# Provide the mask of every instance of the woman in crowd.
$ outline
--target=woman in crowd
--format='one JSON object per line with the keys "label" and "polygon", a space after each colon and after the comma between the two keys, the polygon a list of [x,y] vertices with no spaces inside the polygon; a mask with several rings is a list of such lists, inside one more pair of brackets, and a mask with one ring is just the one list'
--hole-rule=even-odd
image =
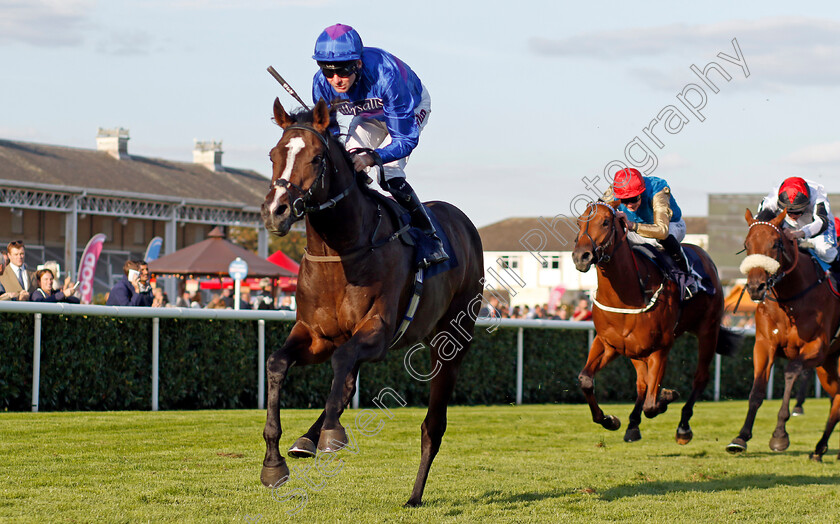
{"label": "woman in crowd", "polygon": [[49,269],[41,269],[36,272],[35,277],[39,287],[30,294],[30,301],[43,302],[57,302],[80,303],[80,300],[74,296],[76,290],[74,285],[69,277],[65,280],[63,288],[59,290],[53,290],[53,283],[55,279],[53,272]]}

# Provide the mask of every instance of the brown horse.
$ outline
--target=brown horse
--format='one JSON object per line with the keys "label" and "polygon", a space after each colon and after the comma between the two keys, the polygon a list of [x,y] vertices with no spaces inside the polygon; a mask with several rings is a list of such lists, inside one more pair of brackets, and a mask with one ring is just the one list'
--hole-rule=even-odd
{"label": "brown horse", "polygon": [[708,383],[710,362],[715,353],[730,354],[740,346],[740,336],[721,326],[724,299],[715,264],[701,248],[688,244],[683,245],[699,255],[705,272],[711,277],[714,295],[700,292],[681,304],[677,284],[665,278],[655,264],[645,257],[634,253],[627,239],[626,222],[616,214],[618,203],[608,204],[599,201],[590,203],[578,222],[579,231],[572,256],[578,270],[586,273],[594,263],[597,269],[597,295],[593,309],[593,319],[597,333],[590,349],[587,361],[579,376],[580,385],[589,405],[594,421],[609,430],[617,430],[622,425],[617,417],[604,414],[594,395],[594,376],[620,354],[630,358],[636,370],[637,397],[624,438],[628,443],[641,439],[640,424],[642,411],[649,419],[665,412],[669,403],[679,397],[676,391],[659,387],[665,371],[669,352],[676,338],[685,332],[696,334],[699,344],[698,360],[691,394],[684,407],[676,433],[676,442],[686,444],[694,437],[689,424],[694,405]]}
{"label": "brown horse", "polygon": [[[280,389],[290,367],[330,362],[335,373],[323,413],[289,451],[296,457],[314,457],[317,450],[334,453],[349,441],[339,419],[355,390],[357,373],[362,362],[383,361],[412,298],[415,269],[411,248],[395,238],[399,225],[388,216],[366,188],[365,176],[354,173],[350,157],[328,129],[330,121],[329,107],[321,100],[312,111],[288,115],[278,100],[274,101],[274,119],[285,132],[270,154],[274,170],[271,185],[261,211],[267,229],[282,237],[296,220],[305,219],[308,251],[300,267],[297,294],[297,319],[286,342],[267,361],[268,393],[267,417],[264,433],[266,451],[260,481],[272,487],[288,479],[289,469],[277,446],[282,433],[279,414]],[[472,339],[474,324],[481,303],[483,260],[480,236],[472,223],[459,209],[447,203],[437,202],[429,204],[449,238],[459,265],[424,282],[421,301],[412,321],[396,347],[406,347],[424,340],[431,348],[432,376],[427,416],[421,426],[421,463],[407,506],[420,505],[427,477],[446,428],[446,414],[460,365]],[[446,335],[447,343],[440,343],[437,334]]]}
{"label": "brown horse", "polygon": [[752,300],[758,303],[755,315],[756,333],[753,355],[754,380],[749,399],[749,407],[745,422],[738,436],[725,448],[731,453],[744,452],[752,435],[752,429],[756,414],[766,395],[768,381],[775,358],[783,357],[789,360],[785,370],[785,388],[776,428],[770,441],[772,451],[785,451],[790,444],[785,425],[790,416],[789,403],[794,383],[805,368],[816,368],[821,384],[831,399],[831,407],[824,433],[810,457],[818,462],[827,451],[829,437],[840,418],[840,396],[838,388],[838,358],[840,343],[834,340],[840,323],[840,301],[830,289],[830,285],[823,272],[809,255],[800,253],[795,243],[782,229],[786,211],[768,220],[756,220],[748,208],[745,217],[749,227],[745,242],[747,256],[741,264],[741,272],[747,275],[746,289]]}

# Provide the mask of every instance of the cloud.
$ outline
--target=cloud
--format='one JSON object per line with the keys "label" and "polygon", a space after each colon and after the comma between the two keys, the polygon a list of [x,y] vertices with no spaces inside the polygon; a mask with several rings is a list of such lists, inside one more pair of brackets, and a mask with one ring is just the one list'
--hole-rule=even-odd
{"label": "cloud", "polygon": [[88,16],[95,4],[95,0],[0,0],[0,44],[21,43],[45,47],[75,46],[83,43],[83,32],[90,24]]}
{"label": "cloud", "polygon": [[813,167],[813,166],[836,165],[840,162],[840,141],[822,144],[815,144],[804,147],[794,151],[782,159],[783,162],[796,165]]}
{"label": "cloud", "polygon": [[127,30],[119,32],[112,32],[104,39],[97,42],[96,50],[101,53],[122,56],[138,55],[147,54],[153,44],[153,40],[151,36],[148,32],[140,30]]}
{"label": "cloud", "polygon": [[[760,88],[796,85],[834,86],[840,81],[840,21],[800,17],[769,17],[753,20],[736,20],[703,25],[674,24],[655,27],[626,29],[607,32],[593,32],[560,39],[534,38],[528,43],[532,52],[539,55],[572,58],[585,58],[607,62],[627,61],[629,73],[652,87],[672,89],[681,87],[685,82],[685,76],[678,82],[674,73],[662,71],[661,62],[653,67],[641,66],[638,62],[653,58],[673,60],[675,56],[696,56],[696,65],[702,69],[705,59],[718,61],[734,76],[742,74],[736,65],[713,58],[720,52],[737,56],[731,40],[736,39],[751,72],[761,72],[750,80],[749,87]],[[692,64],[680,64],[680,72]]]}

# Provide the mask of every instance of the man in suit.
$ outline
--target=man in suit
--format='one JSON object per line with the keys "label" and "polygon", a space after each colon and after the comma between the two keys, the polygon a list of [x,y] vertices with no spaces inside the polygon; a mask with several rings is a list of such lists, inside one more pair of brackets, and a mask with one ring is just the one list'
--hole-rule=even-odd
{"label": "man in suit", "polygon": [[0,283],[7,293],[14,295],[16,293],[17,300],[24,301],[29,299],[30,292],[35,290],[37,286],[34,281],[34,272],[26,269],[25,262],[25,247],[22,241],[17,240],[9,243],[7,247],[7,254],[9,258],[9,263],[0,276]]}

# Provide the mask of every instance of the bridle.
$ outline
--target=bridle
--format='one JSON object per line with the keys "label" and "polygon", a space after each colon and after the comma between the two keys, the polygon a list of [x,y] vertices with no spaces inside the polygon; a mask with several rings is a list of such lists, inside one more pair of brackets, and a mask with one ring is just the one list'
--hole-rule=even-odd
{"label": "bridle", "polygon": [[[617,233],[617,228],[614,222],[615,218],[615,210],[607,204],[599,201],[591,202],[592,210],[592,216],[585,220],[586,224],[579,234],[578,240],[582,234],[589,240],[595,254],[595,259],[594,263],[598,265],[607,263],[611,260],[612,250],[608,254],[606,250],[613,246]],[[595,215],[595,206],[602,206],[606,208],[610,211],[613,223],[612,231],[609,240],[602,244],[596,244],[588,231],[590,222]]]}
{"label": "bridle", "polygon": [[[748,235],[754,226],[767,226],[771,228],[776,232],[777,236],[776,240],[773,244],[773,248],[779,255],[782,260],[777,260],[780,266],[778,271],[768,277],[766,285],[768,290],[772,290],[777,283],[784,279],[787,274],[796,267],[798,262],[799,250],[794,246],[794,255],[792,260],[785,249],[782,230],[777,226],[771,222],[759,221],[755,221],[749,225]],[[789,261],[790,265],[785,269],[783,266],[785,261]]]}
{"label": "bridle", "polygon": [[[315,213],[335,207],[337,203],[349,194],[355,184],[351,183],[343,192],[321,204],[310,205],[314,189],[320,184],[321,188],[325,187],[325,176],[327,172],[327,159],[330,154],[329,142],[326,136],[309,125],[297,123],[284,128],[284,133],[290,130],[301,130],[314,134],[324,146],[324,153],[321,157],[318,175],[307,190],[289,180],[277,179],[271,183],[271,188],[284,188],[296,197],[291,199],[290,212],[294,221],[298,221],[310,213]],[[334,163],[329,162],[333,172],[338,173]]]}

